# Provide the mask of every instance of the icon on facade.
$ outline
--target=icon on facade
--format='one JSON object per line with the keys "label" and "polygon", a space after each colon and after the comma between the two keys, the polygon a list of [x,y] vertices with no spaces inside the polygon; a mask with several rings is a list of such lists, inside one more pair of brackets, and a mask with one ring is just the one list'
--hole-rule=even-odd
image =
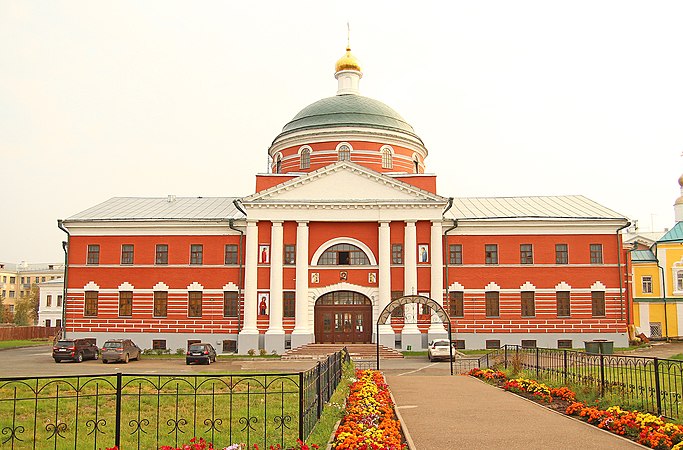
{"label": "icon on facade", "polygon": [[348,277],[348,272],[346,271],[340,271],[340,280],[343,281],[347,281]]}
{"label": "icon on facade", "polygon": [[423,263],[425,263],[429,262],[429,245],[427,244],[421,244],[419,245],[418,246],[418,253],[419,261]]}
{"label": "icon on facade", "polygon": [[311,283],[314,284],[318,284],[320,281],[319,277],[319,273],[311,273]]}
{"label": "icon on facade", "polygon": [[376,273],[369,273],[368,276],[368,282],[371,283],[376,283]]}
{"label": "icon on facade", "polygon": [[258,301],[259,315],[267,315],[268,313],[269,295],[269,293],[259,293],[258,296]]}
{"label": "icon on facade", "polygon": [[258,262],[261,264],[267,264],[270,262],[270,258],[269,245],[259,245],[259,257]]}

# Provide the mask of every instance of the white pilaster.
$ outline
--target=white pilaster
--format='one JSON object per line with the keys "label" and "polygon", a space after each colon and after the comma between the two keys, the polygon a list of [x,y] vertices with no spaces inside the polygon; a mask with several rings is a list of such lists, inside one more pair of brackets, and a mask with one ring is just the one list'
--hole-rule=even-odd
{"label": "white pilaster", "polygon": [[258,239],[258,228],[257,221],[247,219],[245,253],[245,277],[244,300],[244,325],[238,336],[238,352],[241,354],[246,354],[251,349],[258,350],[259,333],[257,327],[257,287]]}
{"label": "white pilaster", "polygon": [[[379,222],[379,278],[378,283],[379,291],[378,314],[391,302],[391,253],[390,222]],[[390,323],[379,326],[379,343],[390,348],[394,348],[395,342],[395,338],[393,330]]]}
{"label": "white pilaster", "polygon": [[[416,226],[416,221],[409,219],[406,223],[404,239],[404,295],[417,295],[417,249]],[[406,322],[413,322],[404,324],[402,332],[402,346],[403,350],[407,350],[409,345],[414,350],[420,349],[422,345],[421,340],[421,334],[416,323],[417,315],[417,304],[410,304],[405,306],[404,314]]]}
{"label": "white pilaster", "polygon": [[[438,303],[443,306],[443,239],[442,234],[443,232],[441,220],[432,221],[430,239],[430,259],[431,265],[430,276],[430,297]],[[443,324],[435,313],[432,313],[431,320],[431,324],[428,333],[428,340],[440,338],[447,338],[447,331]]]}
{"label": "white pilaster", "polygon": [[278,354],[284,354],[284,331],[282,323],[283,319],[283,228],[282,221],[272,221],[271,234],[270,273],[270,303],[269,326],[265,336],[265,348],[270,353],[274,352]]}
{"label": "white pilaster", "polygon": [[309,297],[309,280],[308,275],[309,263],[308,259],[309,249],[309,230],[307,221],[299,221],[297,226],[296,249],[296,297],[295,328],[292,334],[292,340],[291,344],[292,348],[296,348],[305,345],[314,341],[314,333],[310,326],[309,311],[308,305]]}

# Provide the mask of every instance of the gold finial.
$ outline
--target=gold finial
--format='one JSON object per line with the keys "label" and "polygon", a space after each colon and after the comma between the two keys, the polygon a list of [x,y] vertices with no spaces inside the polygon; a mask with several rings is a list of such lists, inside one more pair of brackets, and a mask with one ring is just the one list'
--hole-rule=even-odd
{"label": "gold finial", "polygon": [[347,20],[347,43],[346,52],[336,63],[335,68],[335,72],[339,72],[345,70],[351,70],[361,72],[361,68],[359,62],[355,56],[351,53],[350,42],[350,25]]}

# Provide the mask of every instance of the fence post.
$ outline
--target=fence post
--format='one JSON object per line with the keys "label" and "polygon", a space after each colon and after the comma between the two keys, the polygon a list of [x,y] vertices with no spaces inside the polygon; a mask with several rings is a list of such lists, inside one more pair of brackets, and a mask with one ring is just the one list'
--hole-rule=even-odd
{"label": "fence post", "polygon": [[120,449],[121,441],[121,428],[122,388],[122,373],[118,372],[116,375],[116,400],[115,423],[115,445]]}
{"label": "fence post", "polygon": [[540,376],[540,366],[539,349],[540,348],[536,347],[536,374],[537,380]]}
{"label": "fence post", "polygon": [[601,397],[604,396],[605,381],[604,364],[604,356],[601,352],[600,355],[600,393]]}
{"label": "fence post", "polygon": [[305,440],[304,433],[305,400],[304,391],[304,372],[300,370],[299,375],[299,439],[303,441]]}
{"label": "fence post", "polygon": [[507,369],[508,365],[508,348],[507,343],[504,348],[504,368]]}
{"label": "fence post", "polygon": [[316,367],[316,391],[318,400],[317,403],[317,419],[321,418],[322,408],[322,398],[321,379],[320,381],[321,375],[321,363],[319,360]]}
{"label": "fence post", "polygon": [[567,380],[567,373],[568,369],[567,364],[567,349],[563,350],[563,382],[566,386]]}
{"label": "fence post", "polygon": [[661,411],[661,392],[659,374],[659,359],[654,357],[655,385],[656,394],[657,402],[657,414],[661,416],[662,412]]}

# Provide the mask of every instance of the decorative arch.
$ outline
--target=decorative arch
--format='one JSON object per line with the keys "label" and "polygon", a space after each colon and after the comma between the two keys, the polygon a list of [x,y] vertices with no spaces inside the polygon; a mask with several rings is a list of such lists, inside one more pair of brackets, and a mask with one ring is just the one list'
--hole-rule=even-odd
{"label": "decorative arch", "polygon": [[484,287],[485,291],[499,291],[501,290],[500,286],[495,283],[496,282],[491,281]]}
{"label": "decorative arch", "polygon": [[99,291],[100,289],[99,285],[98,285],[92,281],[90,281],[83,287],[84,291]]}
{"label": "decorative arch", "polygon": [[300,164],[300,169],[306,169],[310,168],[310,158],[313,151],[311,147],[306,145],[300,147],[298,151]]}
{"label": "decorative arch", "polygon": [[155,291],[167,291],[169,290],[169,286],[165,284],[166,283],[159,281],[161,282],[159,282],[153,286],[152,290]]}
{"label": "decorative arch", "polygon": [[535,291],[536,289],[535,285],[534,285],[528,281],[527,281],[522,285],[520,287],[520,291]]}
{"label": "decorative arch", "polygon": [[340,142],[336,147],[336,151],[338,155],[338,161],[351,161],[351,153],[353,152],[353,148],[350,143],[346,142]]}
{"label": "decorative arch", "polygon": [[[376,351],[377,370],[380,369],[379,345],[380,326],[385,324],[395,309],[408,304],[420,304],[429,306],[435,313],[443,323],[447,323],[448,333],[448,341],[452,343],[452,329],[450,317],[441,304],[428,297],[420,295],[408,295],[393,300],[382,310],[378,316],[376,324],[376,334],[377,338]],[[451,375],[453,375],[453,347],[449,345]]]}
{"label": "decorative arch", "polygon": [[239,291],[239,289],[237,285],[232,282],[229,282],[222,287],[223,291]]}
{"label": "decorative arch", "polygon": [[413,160],[414,169],[415,173],[419,173],[419,169],[420,161],[419,157],[417,153],[413,153],[412,162]]}
{"label": "decorative arch", "polygon": [[118,286],[118,290],[127,292],[128,291],[132,291],[134,290],[134,286],[131,284],[127,282],[125,282]]}
{"label": "decorative arch", "polygon": [[377,301],[376,296],[377,292],[377,288],[374,288],[362,286],[345,282],[341,282],[335,284],[313,289],[309,292],[313,295],[309,298],[314,302],[320,297],[330,292],[343,290],[356,292],[369,298],[374,306]]}
{"label": "decorative arch", "polygon": [[193,283],[187,286],[187,290],[190,291],[203,291],[204,289],[204,287],[200,284],[197,282],[193,282]]}
{"label": "decorative arch", "polygon": [[601,291],[605,292],[606,290],[606,286],[602,283],[600,281],[596,281],[592,286],[591,284],[591,291]]}
{"label": "decorative arch", "polygon": [[351,244],[361,249],[365,253],[368,258],[370,266],[374,266],[377,265],[377,260],[371,249],[364,243],[356,239],[348,237],[339,237],[327,241],[318,247],[318,248],[313,255],[310,264],[312,266],[318,266],[318,261],[323,253],[329,248],[338,244]]}
{"label": "decorative arch", "polygon": [[449,291],[464,291],[465,289],[463,285],[456,281],[449,286]]}
{"label": "decorative arch", "polygon": [[275,159],[275,173],[279,174],[280,172],[281,174],[282,166],[282,155],[281,153],[277,153]]}
{"label": "decorative arch", "polygon": [[558,291],[571,291],[571,286],[565,282],[563,281],[561,282],[555,286],[555,290]]}
{"label": "decorative arch", "polygon": [[387,169],[393,169],[393,159],[394,151],[392,147],[388,145],[385,145],[381,147],[380,151],[382,164],[382,168]]}

